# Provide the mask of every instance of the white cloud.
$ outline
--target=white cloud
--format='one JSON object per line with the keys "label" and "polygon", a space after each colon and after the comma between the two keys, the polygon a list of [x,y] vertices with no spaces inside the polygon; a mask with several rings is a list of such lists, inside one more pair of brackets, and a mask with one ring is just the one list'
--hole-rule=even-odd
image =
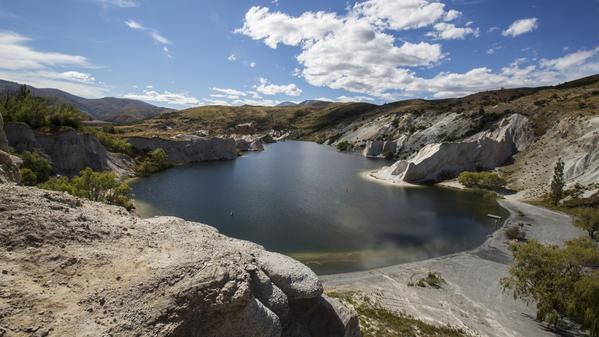
{"label": "white cloud", "polygon": [[53,52],[40,51],[33,48],[28,45],[31,39],[23,35],[13,32],[0,31],[0,78],[39,87],[49,87],[56,88],[86,97],[100,97],[107,90],[103,86],[96,82],[94,77],[90,74],[77,71],[75,69],[92,67],[84,56]]}
{"label": "white cloud", "polygon": [[458,18],[463,13],[459,12],[461,11],[453,10],[454,9],[447,11],[443,19],[445,21],[452,21]]}
{"label": "white cloud", "polygon": [[134,0],[99,0],[106,9],[106,7],[110,7],[127,8],[138,7],[139,5],[138,1]]}
{"label": "white cloud", "polygon": [[370,102],[375,100],[374,98],[366,96],[348,96],[342,95],[344,96],[339,96],[337,99],[337,101],[342,102]]}
{"label": "white cloud", "polygon": [[560,71],[565,71],[574,67],[584,65],[586,61],[596,55],[599,51],[599,47],[592,50],[583,50],[572,53],[562,57],[550,60],[542,59],[541,62],[541,66],[548,68],[554,68]]}
{"label": "white cloud", "polygon": [[250,62],[249,65],[252,69],[253,68],[256,66],[256,63],[254,62]]}
{"label": "white cloud", "polygon": [[[384,97],[389,90],[395,90],[409,72],[405,67],[433,66],[444,58],[441,45],[424,42],[403,42],[396,44],[395,37],[385,30],[411,29],[427,26],[444,19],[448,14],[450,18],[458,14],[446,12],[442,3],[420,0],[401,1],[387,0],[368,0],[357,4],[343,16],[327,12],[307,12],[295,17],[279,12],[272,12],[266,7],[251,7],[246,14],[243,26],[235,31],[264,42],[268,47],[275,48],[280,44],[300,47],[302,52],[296,57],[303,69],[293,72],[295,76],[303,76],[310,85],[321,86]],[[471,28],[463,28],[466,34],[474,34]]]}
{"label": "white cloud", "polygon": [[237,60],[238,58],[238,56],[237,55],[233,53],[234,54],[229,55],[227,59],[232,62]]}
{"label": "white cloud", "polygon": [[159,92],[150,88],[143,90],[143,93],[139,94],[132,93],[128,93],[123,96],[124,98],[140,100],[155,103],[159,103],[173,105],[185,106],[196,105],[200,104],[200,101],[194,97],[189,95],[185,93],[176,93],[167,91]]}
{"label": "white cloud", "polygon": [[163,51],[168,58],[172,58],[170,51],[167,46],[173,43],[167,38],[160,34],[158,30],[149,28],[138,22],[134,20],[128,20],[124,22],[128,27],[134,30],[143,31],[147,33],[153,40],[162,46]]}
{"label": "white cloud", "polygon": [[487,50],[486,53],[490,55],[492,55],[496,52],[502,48],[501,44],[497,43],[493,43]]}
{"label": "white cloud", "polygon": [[525,33],[530,32],[534,30],[538,27],[538,18],[528,18],[526,19],[522,19],[514,21],[507,29],[502,32],[502,36],[508,36],[515,37]]}
{"label": "white cloud", "polygon": [[489,33],[499,30],[499,27],[495,26],[493,26],[489,28],[488,31]]}
{"label": "white cloud", "polygon": [[246,96],[247,94],[245,92],[234,89],[224,88],[218,88],[214,87],[210,89],[212,90],[226,95],[241,96]]}
{"label": "white cloud", "polygon": [[468,35],[472,35],[475,37],[479,36],[479,28],[463,27],[464,28],[457,27],[453,24],[442,22],[433,25],[434,31],[427,33],[427,35],[438,39],[448,40],[453,39],[464,39]]}
{"label": "white cloud", "polygon": [[259,79],[260,84],[256,88],[257,91],[263,94],[268,95],[284,94],[288,96],[299,96],[303,91],[294,84],[281,85],[269,84],[267,80],[263,78]]}

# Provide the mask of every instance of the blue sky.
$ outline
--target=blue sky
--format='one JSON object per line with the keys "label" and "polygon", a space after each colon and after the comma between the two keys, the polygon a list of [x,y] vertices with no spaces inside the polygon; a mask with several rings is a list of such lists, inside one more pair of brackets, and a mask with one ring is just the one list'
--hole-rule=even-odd
{"label": "blue sky", "polygon": [[209,104],[276,104],[280,102],[320,98],[338,101],[365,101],[378,103],[414,97],[435,98],[460,96],[479,91],[504,87],[549,85],[599,72],[599,0],[508,1],[490,0],[413,0],[311,1],[273,0],[259,1],[221,0],[217,1],[83,0],[0,0],[0,78],[43,87],[55,87],[86,97],[114,96],[141,99],[153,104],[178,108]]}

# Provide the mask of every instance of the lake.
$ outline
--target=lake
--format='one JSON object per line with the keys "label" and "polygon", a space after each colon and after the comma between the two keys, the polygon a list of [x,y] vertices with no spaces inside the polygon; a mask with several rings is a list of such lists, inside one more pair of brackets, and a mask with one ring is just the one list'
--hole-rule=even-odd
{"label": "lake", "polygon": [[506,217],[507,213],[494,201],[486,200],[473,193],[437,187],[401,187],[384,184],[363,178],[362,173],[391,163],[383,160],[368,159],[355,154],[341,153],[331,147],[310,142],[286,141],[268,145],[263,152],[249,153],[233,161],[207,162],[175,167],[149,177],[136,180],[132,185],[137,211],[143,217],[170,215],[211,225],[226,235],[259,243],[269,250],[281,252],[299,259],[319,274],[326,274],[361,270],[424,259],[471,249],[483,243],[488,235],[494,231],[497,224],[486,216],[489,212]]}

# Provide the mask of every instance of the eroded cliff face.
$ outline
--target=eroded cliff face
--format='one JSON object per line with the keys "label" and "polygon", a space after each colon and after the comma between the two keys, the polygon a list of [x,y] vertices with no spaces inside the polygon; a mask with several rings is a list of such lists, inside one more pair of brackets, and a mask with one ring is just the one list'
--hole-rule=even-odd
{"label": "eroded cliff face", "polygon": [[173,140],[156,137],[149,138],[139,137],[131,137],[127,140],[137,151],[144,152],[148,152],[158,148],[164,149],[167,154],[169,161],[178,164],[215,160],[224,160],[233,159],[238,156],[236,144],[235,140],[228,138],[220,138],[216,137],[210,138],[205,138],[199,137],[188,140]]}
{"label": "eroded cliff face", "polygon": [[8,123],[5,128],[9,144],[18,152],[29,151],[36,151],[46,156],[51,162],[57,174],[72,176],[78,174],[82,169],[89,167],[96,171],[113,171],[119,176],[129,176],[133,174],[134,162],[129,156],[109,152],[98,140],[94,135],[81,132],[71,129],[66,129],[58,132],[48,133],[37,132],[31,129],[26,123]]}
{"label": "eroded cliff face", "polygon": [[523,150],[532,143],[534,137],[531,123],[524,115],[514,114],[501,120],[489,129],[476,134],[461,141],[428,144],[423,147],[414,155],[405,160],[400,160],[391,166],[384,168],[373,174],[376,178],[393,181],[403,181],[411,183],[417,183],[436,182],[457,177],[460,172],[467,171],[490,170],[507,163],[515,153]]}
{"label": "eroded cliff face", "polygon": [[171,217],[159,217],[143,220],[129,214],[122,208],[91,202],[55,192],[4,184],[0,186],[0,264],[2,271],[0,275],[0,336],[244,336],[360,336],[356,314],[339,303],[322,296],[322,286],[316,275],[301,263],[283,255],[266,251],[261,246],[221,235],[212,227]]}
{"label": "eroded cliff face", "polygon": [[18,168],[15,163],[13,157],[8,152],[8,143],[4,129],[3,119],[0,113],[0,183],[16,182],[20,182],[20,174]]}

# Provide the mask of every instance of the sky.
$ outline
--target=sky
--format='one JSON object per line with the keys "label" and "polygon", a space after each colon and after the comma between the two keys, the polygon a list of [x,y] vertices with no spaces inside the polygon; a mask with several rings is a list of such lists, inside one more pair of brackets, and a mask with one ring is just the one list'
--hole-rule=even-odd
{"label": "sky", "polygon": [[56,88],[88,98],[109,96],[138,99],[157,105],[180,109],[202,105],[274,105],[284,101],[298,102],[309,99],[382,103],[411,98],[436,98],[457,97],[485,90],[513,87],[551,85],[585,76],[599,73],[599,0],[371,0],[349,1],[318,0],[169,0],[0,0],[0,78],[45,88]]}

